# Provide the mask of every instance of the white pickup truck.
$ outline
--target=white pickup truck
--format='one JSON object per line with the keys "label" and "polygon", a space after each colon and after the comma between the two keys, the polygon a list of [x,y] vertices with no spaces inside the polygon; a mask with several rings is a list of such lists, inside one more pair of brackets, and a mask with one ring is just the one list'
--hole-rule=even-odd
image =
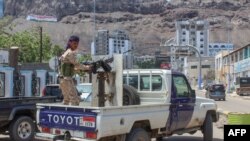
{"label": "white pickup truck", "polygon": [[179,134],[188,133],[192,134],[199,130],[201,130],[204,135],[204,141],[212,141],[213,137],[213,131],[212,122],[218,121],[217,106],[213,100],[197,97],[194,90],[190,86],[187,79],[183,74],[169,70],[153,69],[138,70],[123,70],[123,83],[132,86],[126,91],[140,98],[136,105],[100,107],[86,106],[69,106],[54,104],[37,104],[37,122],[41,132],[36,134],[36,137],[57,140],[72,140],[95,141],[149,141],[153,138],[160,140],[164,137],[174,134]]}

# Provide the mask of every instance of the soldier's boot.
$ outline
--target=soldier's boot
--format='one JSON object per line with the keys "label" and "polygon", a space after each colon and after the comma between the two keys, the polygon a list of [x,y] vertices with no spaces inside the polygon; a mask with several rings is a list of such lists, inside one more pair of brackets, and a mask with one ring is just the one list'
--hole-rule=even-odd
{"label": "soldier's boot", "polygon": [[68,100],[63,100],[63,105],[69,105],[70,101]]}

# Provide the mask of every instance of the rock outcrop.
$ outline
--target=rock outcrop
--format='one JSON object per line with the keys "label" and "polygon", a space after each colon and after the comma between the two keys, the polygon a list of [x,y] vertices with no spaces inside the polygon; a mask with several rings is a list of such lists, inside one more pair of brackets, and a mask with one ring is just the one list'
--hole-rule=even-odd
{"label": "rock outcrop", "polygon": [[[119,28],[127,30],[131,38],[139,48],[148,43],[156,44],[160,44],[161,39],[169,39],[175,35],[175,21],[181,19],[204,19],[210,22],[210,42],[233,42],[237,48],[250,43],[250,26],[249,22],[250,4],[249,0],[96,0],[96,12],[95,16],[97,29],[114,29]],[[84,37],[82,44],[89,46],[92,39],[93,38],[94,16],[93,12],[94,0],[5,0],[5,15],[11,15],[20,19],[12,21],[24,24],[15,24],[16,26],[15,31],[27,29],[33,25],[24,20],[19,20],[30,14],[56,16],[59,20],[59,24],[39,23],[44,26],[46,31],[53,37],[53,41],[60,44],[62,40],[66,40],[67,36],[71,34],[77,34]],[[59,28],[58,31],[54,29]]]}

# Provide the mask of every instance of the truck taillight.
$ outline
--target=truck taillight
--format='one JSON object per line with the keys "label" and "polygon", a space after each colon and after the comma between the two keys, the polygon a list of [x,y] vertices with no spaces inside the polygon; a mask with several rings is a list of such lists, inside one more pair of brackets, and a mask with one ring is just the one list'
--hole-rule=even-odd
{"label": "truck taillight", "polygon": [[51,129],[47,127],[42,127],[42,132],[45,133],[51,133]]}
{"label": "truck taillight", "polygon": [[43,88],[42,92],[42,96],[46,96],[46,88],[47,87]]}
{"label": "truck taillight", "polygon": [[97,137],[97,133],[95,132],[86,132],[85,136],[86,135],[85,137],[89,139],[96,139]]}

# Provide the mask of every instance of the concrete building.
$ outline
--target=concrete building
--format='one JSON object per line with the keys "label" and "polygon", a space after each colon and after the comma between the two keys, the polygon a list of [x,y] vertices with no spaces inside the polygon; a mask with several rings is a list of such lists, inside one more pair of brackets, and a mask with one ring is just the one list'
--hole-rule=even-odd
{"label": "concrete building", "polygon": [[221,54],[216,55],[216,59],[215,64],[216,68],[216,72],[220,72],[219,76],[220,74],[219,80],[227,86],[227,89],[233,89],[235,88],[236,80],[237,78],[242,77],[249,77],[250,75],[250,44],[246,45],[233,51],[229,53],[227,52],[219,56]]}
{"label": "concrete building", "polygon": [[223,57],[228,54],[228,51],[222,51],[218,53],[215,55],[215,82],[218,83],[225,83],[226,81],[226,79],[224,75],[226,70],[225,71],[225,67],[223,63]]}
{"label": "concrete building", "polygon": [[229,43],[209,43],[208,52],[208,56],[212,57],[216,56],[217,53],[221,51],[231,51],[229,52],[233,51],[234,47],[233,44]]}
{"label": "concrete building", "polygon": [[92,41],[91,48],[91,54],[98,55],[105,55],[109,53],[109,31],[107,30],[98,30],[96,37],[95,35],[95,40],[94,44]]}
{"label": "concrete building", "polygon": [[181,21],[176,21],[176,40],[177,46],[180,46],[191,45],[197,48],[202,56],[208,56],[208,52],[207,50],[209,42],[209,24],[207,21],[203,20],[189,21],[191,20],[179,20]]}
{"label": "concrete building", "polygon": [[0,0],[0,17],[1,19],[4,15],[4,0]]}
{"label": "concrete building", "polygon": [[132,44],[129,38],[128,34],[126,34],[126,32],[122,30],[115,30],[110,34],[109,41],[109,55],[112,55],[116,53],[119,54],[123,54],[123,59],[124,65],[123,63],[124,68],[131,69],[133,66],[133,57],[131,52],[133,48],[132,49]]}
{"label": "concrete building", "polygon": [[7,50],[0,50],[0,64],[8,64],[9,62],[9,51]]}
{"label": "concrete building", "polygon": [[[176,33],[175,44],[171,43],[170,46],[172,45],[170,52],[171,52],[171,60],[172,68],[175,70],[180,71],[184,71],[183,67],[185,66],[184,63],[184,59],[185,61],[186,57],[195,54],[195,51],[187,47],[188,48],[183,48],[185,46],[190,45],[194,47],[198,50],[202,57],[204,57],[208,56],[208,52],[209,32],[209,25],[207,21],[201,20],[197,20],[193,21],[189,20],[180,20],[176,21]],[[182,46],[182,48],[178,47],[178,46]],[[198,57],[197,53],[196,56]]]}
{"label": "concrete building", "polygon": [[155,56],[145,55],[143,56],[138,56],[134,57],[135,62],[144,62],[148,61],[155,60]]}
{"label": "concrete building", "polygon": [[133,49],[132,44],[127,33],[125,31],[121,30],[115,30],[112,32],[110,34],[108,30],[98,30],[97,37],[96,35],[95,42],[96,46],[95,47],[93,42],[91,45],[91,54],[94,55],[108,55],[119,54],[123,54],[123,67],[127,69],[129,69],[133,67],[133,57],[131,52]]}
{"label": "concrete building", "polygon": [[[199,59],[196,58],[198,57],[186,57],[184,60],[184,73],[187,77],[191,84],[191,85],[195,86],[198,85],[199,66]],[[202,57],[202,61],[201,72],[202,80],[203,84],[205,84],[210,82],[215,79],[210,77],[214,77],[214,67],[215,69],[214,57]]]}

